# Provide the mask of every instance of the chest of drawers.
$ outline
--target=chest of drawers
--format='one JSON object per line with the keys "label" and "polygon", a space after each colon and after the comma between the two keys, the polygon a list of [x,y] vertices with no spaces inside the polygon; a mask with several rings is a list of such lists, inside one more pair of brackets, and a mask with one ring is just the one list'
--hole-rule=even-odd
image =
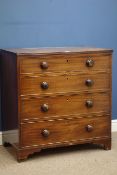
{"label": "chest of drawers", "polygon": [[29,155],[42,149],[56,147],[87,143],[98,144],[103,145],[104,149],[111,150],[111,77],[112,73],[111,69],[112,61],[112,49],[84,48],[44,48],[42,49],[20,49],[2,50],[0,55],[1,67],[2,100],[2,116],[3,138],[3,142],[5,146],[12,144],[16,151],[17,159],[20,160],[27,158]]}

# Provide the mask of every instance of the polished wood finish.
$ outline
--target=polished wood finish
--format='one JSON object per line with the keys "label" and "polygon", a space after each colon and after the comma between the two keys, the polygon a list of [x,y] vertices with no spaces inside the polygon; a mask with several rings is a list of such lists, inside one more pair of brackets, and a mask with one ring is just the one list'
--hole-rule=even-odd
{"label": "polished wood finish", "polygon": [[86,143],[98,144],[102,145],[104,149],[108,150],[111,149],[111,96],[112,86],[111,82],[112,76],[112,49],[86,48],[42,48],[40,49],[11,49],[6,51],[1,50],[0,54],[1,68],[2,90],[2,119],[4,131],[3,134],[3,141],[5,145],[9,143],[15,148],[18,162],[19,161],[26,159],[29,155],[41,150],[41,149],[57,147]]}
{"label": "polished wood finish", "polygon": [[[73,92],[94,90],[105,89],[105,90],[110,88],[109,73],[103,73],[89,74],[71,73],[63,74],[65,73],[61,74],[54,74],[46,75],[48,74],[34,75],[25,75],[20,77],[20,91],[21,95],[38,94],[50,94],[64,92],[68,92],[72,91]],[[47,88],[43,88],[42,85],[43,82],[49,86]],[[91,80],[92,81],[92,85],[87,84],[87,80]]]}
{"label": "polished wood finish", "polygon": [[[106,54],[99,55],[93,54],[88,55],[90,54],[83,55],[85,54],[81,54],[61,55],[46,55],[36,56],[38,55],[32,56],[28,55],[24,57],[25,56],[20,56],[21,61],[20,62],[20,73],[24,74],[33,73],[37,73],[54,72],[59,72],[74,71],[81,72],[81,70],[85,72],[85,71],[89,72],[90,71],[95,71],[97,70],[101,71],[101,70],[105,71],[109,69],[110,67],[110,55]],[[88,59],[92,59],[94,61],[94,65],[92,67],[88,67],[86,63]],[[42,62],[46,62],[48,64],[48,68],[47,69],[43,69],[39,66]]]}
{"label": "polished wood finish", "polygon": [[[86,113],[86,114],[94,112],[110,112],[109,109],[110,104],[109,103],[109,94],[103,93],[96,93],[94,94],[81,94],[77,95],[77,94],[69,96],[70,95],[66,96],[47,97],[40,98],[36,97],[24,99],[22,99],[21,108],[21,119],[29,119],[37,117],[42,119],[50,116],[52,117],[55,116],[61,116],[73,114],[81,114]],[[93,104],[92,108],[87,106],[87,101],[90,100],[91,100]],[[48,106],[48,107],[47,111],[45,108],[45,112],[41,109],[42,107],[42,105]]]}
{"label": "polished wood finish", "polygon": [[[89,118],[71,119],[68,118],[63,120],[55,120],[34,122],[24,123],[21,124],[21,142],[20,140],[21,147],[37,145],[41,147],[43,147],[43,145],[53,144],[57,142],[57,143],[68,142],[71,140],[75,141],[88,139],[94,137],[96,138],[109,136],[109,118],[107,117],[91,118],[90,116]],[[42,133],[45,128],[50,134],[49,133],[47,137],[44,137]],[[88,125],[91,125],[93,128],[92,132],[88,130],[87,129]]]}
{"label": "polished wood finish", "polygon": [[42,47],[40,48],[24,48],[18,49],[20,48],[16,49],[18,48],[7,49],[7,51],[15,53],[18,55],[32,55],[30,56],[39,55],[48,55],[48,54],[52,55],[53,53],[59,55],[57,54],[62,54],[66,55],[67,53],[69,56],[69,52],[71,54],[81,53],[85,54],[96,53],[96,54],[101,53],[101,54],[106,53],[111,53],[113,50],[112,49],[98,48],[81,47],[51,47],[47,48]]}

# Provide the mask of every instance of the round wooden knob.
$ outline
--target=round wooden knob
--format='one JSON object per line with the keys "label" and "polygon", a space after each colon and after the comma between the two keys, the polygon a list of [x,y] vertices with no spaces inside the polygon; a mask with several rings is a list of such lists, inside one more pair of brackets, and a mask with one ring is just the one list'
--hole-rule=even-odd
{"label": "round wooden knob", "polygon": [[41,88],[44,89],[48,89],[49,86],[47,82],[42,82],[41,84]]}
{"label": "round wooden knob", "polygon": [[44,137],[48,137],[50,134],[49,130],[45,129],[43,129],[41,133]]}
{"label": "round wooden knob", "polygon": [[86,102],[86,106],[89,108],[93,107],[93,101],[91,100],[87,100]]}
{"label": "round wooden knob", "polygon": [[41,62],[40,65],[42,69],[47,69],[48,67],[48,63],[44,61],[45,62]]}
{"label": "round wooden knob", "polygon": [[93,80],[89,79],[88,78],[85,82],[86,85],[88,86],[92,86],[94,84]]}
{"label": "round wooden knob", "polygon": [[93,67],[94,63],[95,62],[91,59],[88,59],[86,62],[87,67]]}
{"label": "round wooden knob", "polygon": [[47,112],[49,110],[49,106],[47,104],[43,104],[41,107],[42,112]]}
{"label": "round wooden knob", "polygon": [[93,131],[93,126],[91,125],[87,125],[86,128],[87,131],[89,132]]}

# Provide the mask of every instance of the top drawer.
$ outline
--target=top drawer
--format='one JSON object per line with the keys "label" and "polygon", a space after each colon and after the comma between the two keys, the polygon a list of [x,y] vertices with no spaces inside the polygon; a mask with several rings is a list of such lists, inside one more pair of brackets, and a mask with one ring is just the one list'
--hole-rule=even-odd
{"label": "top drawer", "polygon": [[52,72],[71,71],[81,71],[105,70],[109,69],[111,64],[110,55],[91,54],[90,55],[86,54],[85,55],[81,54],[75,54],[59,55],[55,55],[51,54],[53,55],[40,55],[24,56],[20,56],[20,73],[37,73]]}

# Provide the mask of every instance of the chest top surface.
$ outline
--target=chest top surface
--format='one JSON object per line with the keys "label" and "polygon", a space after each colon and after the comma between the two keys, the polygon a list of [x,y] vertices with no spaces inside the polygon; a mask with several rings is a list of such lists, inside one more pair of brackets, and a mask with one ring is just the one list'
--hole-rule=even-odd
{"label": "chest top surface", "polygon": [[110,53],[114,50],[110,49],[98,48],[82,47],[53,47],[55,48],[50,47],[46,48],[41,48],[42,47],[38,48],[22,48],[16,49],[18,48],[14,49],[4,49],[10,52],[16,53],[18,55],[28,55],[37,54],[35,55],[44,54],[62,54],[65,53],[63,54],[67,53],[65,54],[70,53],[96,53],[94,52],[99,53],[97,52],[104,53]]}

